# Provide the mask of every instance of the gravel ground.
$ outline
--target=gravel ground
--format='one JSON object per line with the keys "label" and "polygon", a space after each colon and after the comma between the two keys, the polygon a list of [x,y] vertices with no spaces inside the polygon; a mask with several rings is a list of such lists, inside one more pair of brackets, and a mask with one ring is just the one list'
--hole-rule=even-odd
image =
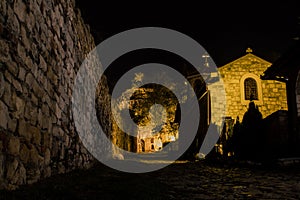
{"label": "gravel ground", "polygon": [[184,162],[172,164],[160,170],[148,173],[140,174],[132,174],[116,171],[100,164],[88,170],[78,170],[67,174],[54,176],[31,185],[23,186],[14,191],[0,191],[0,199],[86,199],[190,199],[188,200],[197,199],[291,199],[300,200],[300,166],[262,166],[239,164],[212,164],[201,161],[196,162]]}

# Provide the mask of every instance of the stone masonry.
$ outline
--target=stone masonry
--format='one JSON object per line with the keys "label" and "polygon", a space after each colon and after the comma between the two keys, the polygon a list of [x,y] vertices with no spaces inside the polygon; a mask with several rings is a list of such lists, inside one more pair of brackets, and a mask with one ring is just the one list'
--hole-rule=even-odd
{"label": "stone masonry", "polygon": [[[223,81],[225,89],[226,95],[226,116],[231,116],[234,120],[238,115],[241,121],[246,110],[247,112],[248,105],[250,101],[244,99],[243,91],[244,89],[243,81],[248,77],[253,78],[256,80],[258,92],[258,100],[253,100],[258,107],[264,118],[278,110],[287,110],[287,104],[286,87],[284,83],[278,81],[272,80],[261,80],[260,77],[267,68],[272,64],[268,62],[251,53],[249,53],[244,56],[238,59],[219,68],[219,71]],[[224,102],[220,102],[220,104],[224,104]]]}
{"label": "stone masonry", "polygon": [[[65,173],[77,168],[85,168],[91,166],[94,159],[82,145],[78,136],[72,119],[71,102],[72,89],[75,77],[81,63],[90,50],[95,47],[94,40],[87,25],[82,20],[80,12],[76,7],[75,0],[68,1],[58,0],[53,1],[31,0],[27,1],[19,0],[11,0],[9,1],[0,1],[0,189],[14,189],[19,185],[32,183],[55,174]],[[108,121],[108,111],[100,116]],[[109,101],[104,98],[104,102]],[[101,95],[105,97],[109,95]]]}

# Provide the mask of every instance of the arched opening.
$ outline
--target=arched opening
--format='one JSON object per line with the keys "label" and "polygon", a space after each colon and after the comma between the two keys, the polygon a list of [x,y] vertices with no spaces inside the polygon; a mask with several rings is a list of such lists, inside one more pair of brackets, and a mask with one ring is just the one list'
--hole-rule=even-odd
{"label": "arched opening", "polygon": [[254,101],[255,104],[259,106],[262,105],[263,105],[262,90],[262,86],[260,78],[256,75],[251,73],[247,73],[242,76],[240,80],[240,85],[241,103],[244,105],[248,105],[250,100]]}
{"label": "arched opening", "polygon": [[245,93],[244,99],[247,100],[258,100],[258,96],[257,81],[256,83],[255,79],[251,78],[246,78],[244,82],[244,95]]}

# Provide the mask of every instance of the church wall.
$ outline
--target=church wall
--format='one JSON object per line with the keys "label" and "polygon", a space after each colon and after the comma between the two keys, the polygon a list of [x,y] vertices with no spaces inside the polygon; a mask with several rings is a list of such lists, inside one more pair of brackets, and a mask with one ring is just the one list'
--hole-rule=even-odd
{"label": "church wall", "polygon": [[263,101],[263,106],[260,107],[260,111],[262,112],[264,118],[276,111],[279,110],[288,110],[287,103],[286,88],[286,84],[278,81],[270,80],[264,80],[266,81],[262,81]]}
{"label": "church wall", "polygon": [[235,119],[238,115],[241,121],[243,116],[247,109],[249,101],[244,99],[244,93],[243,82],[245,78],[250,77],[256,80],[257,84],[258,96],[258,100],[253,100],[259,108],[264,118],[276,111],[282,109],[287,111],[287,106],[286,89],[285,84],[277,81],[271,80],[261,80],[260,75],[272,64],[268,62],[263,60],[252,54],[248,54],[218,69],[224,83],[226,94],[226,116],[230,116]]}

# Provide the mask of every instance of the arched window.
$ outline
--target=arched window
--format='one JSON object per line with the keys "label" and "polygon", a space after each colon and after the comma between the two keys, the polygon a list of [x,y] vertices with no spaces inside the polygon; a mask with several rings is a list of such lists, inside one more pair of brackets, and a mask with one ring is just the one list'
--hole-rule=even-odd
{"label": "arched window", "polygon": [[242,76],[240,80],[240,85],[241,103],[244,105],[248,105],[250,99],[254,101],[256,105],[263,105],[262,90],[262,84],[260,78],[256,75],[251,73],[247,73]]}
{"label": "arched window", "polygon": [[258,100],[258,92],[256,80],[252,78],[246,78],[244,82],[244,88],[245,100]]}

